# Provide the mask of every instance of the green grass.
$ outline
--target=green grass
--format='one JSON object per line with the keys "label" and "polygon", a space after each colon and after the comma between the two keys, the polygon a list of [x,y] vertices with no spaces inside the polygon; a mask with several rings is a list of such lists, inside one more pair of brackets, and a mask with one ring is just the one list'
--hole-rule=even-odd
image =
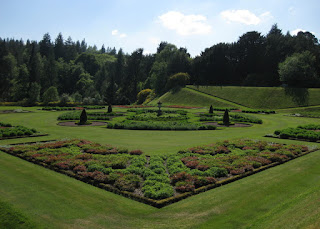
{"label": "green grass", "polygon": [[[4,202],[9,204],[13,210],[19,212],[40,227],[49,228],[249,228],[320,228],[320,211],[319,207],[320,191],[319,167],[320,151],[318,151],[249,177],[186,199],[166,207],[158,209],[94,187],[63,175],[0,152],[0,203]],[[179,150],[228,139],[247,138],[292,144],[306,144],[310,146],[320,146],[316,143],[302,142],[297,141],[267,138],[261,137],[278,129],[320,122],[313,118],[288,117],[280,113],[272,115],[251,114],[263,120],[263,124],[245,128],[223,128],[211,131],[150,131],[116,130],[99,127],[65,127],[56,125],[58,116],[64,111],[58,112],[39,111],[34,107],[24,109],[36,112],[32,113],[0,114],[0,121],[15,124],[22,124],[27,127],[33,128],[51,135],[43,137],[5,140],[0,141],[0,145],[23,142],[67,138],[80,138],[120,147],[124,147],[130,150],[139,149],[150,155],[159,155],[165,153],[175,153]],[[189,112],[208,112],[204,109],[190,109]],[[11,107],[0,107],[0,109],[19,109]],[[116,111],[125,111],[125,109],[115,108]]]}
{"label": "green grass", "polygon": [[287,89],[287,93],[284,88],[276,87],[248,87],[226,86],[221,87],[217,86],[186,86],[189,88],[211,95],[248,107],[253,108],[276,109],[303,106],[320,105],[320,89],[316,88],[306,89],[297,89],[293,90]]}
{"label": "green grass", "polygon": [[207,107],[209,108],[211,104],[215,107],[239,107],[239,106],[233,103],[217,98],[213,96],[207,95],[203,93],[192,90],[188,88],[182,88],[178,91],[174,91],[176,92],[171,91],[166,93],[159,98],[154,100],[149,103],[149,105],[156,105],[160,101],[165,105],[183,105],[190,106],[203,107]]}
{"label": "green grass", "polygon": [[301,114],[302,116],[309,117],[320,118],[320,106],[315,106],[311,107],[296,108],[290,109],[284,109],[279,112],[281,112],[295,114]]}
{"label": "green grass", "polygon": [[10,228],[15,229],[24,228],[22,229],[33,228],[37,228],[37,225],[19,211],[15,209],[9,204],[0,200],[0,228],[4,228],[8,229]]}

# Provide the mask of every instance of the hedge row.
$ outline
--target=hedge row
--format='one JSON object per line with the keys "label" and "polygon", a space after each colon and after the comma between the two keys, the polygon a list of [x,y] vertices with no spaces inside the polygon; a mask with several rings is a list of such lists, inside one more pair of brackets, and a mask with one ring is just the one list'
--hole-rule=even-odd
{"label": "hedge row", "polygon": [[22,126],[12,126],[11,124],[5,123],[0,122],[0,127],[3,127],[1,128],[0,129],[0,139],[12,138],[17,137],[27,136],[31,136],[38,132],[37,131],[37,130],[33,128],[29,128]]}
{"label": "hedge row", "polygon": [[112,129],[120,129],[141,130],[214,130],[217,128],[214,126],[197,124],[185,122],[165,122],[157,121],[153,122],[143,121],[139,122],[127,120],[124,121],[119,123],[108,123],[107,128]]}
{"label": "hedge row", "polygon": [[277,130],[273,133],[280,138],[284,139],[293,138],[299,140],[305,140],[309,141],[316,142],[320,140],[320,131],[320,125],[318,124],[308,124],[310,125],[300,126],[299,126],[295,128],[288,128],[280,130]]}
{"label": "hedge row", "polygon": [[[253,116],[241,114],[235,113],[229,113],[230,120],[234,122],[241,122],[250,123],[261,124],[263,123],[262,119],[257,118]],[[200,114],[200,121],[222,121],[223,119],[223,115],[215,114],[216,113],[209,114],[211,113],[207,113],[203,114]]]}
{"label": "hedge row", "polygon": [[49,111],[54,110],[61,111],[65,110],[69,110],[84,109],[82,108],[89,109],[103,109],[106,107],[104,106],[87,106],[73,107],[57,106],[51,106],[47,107],[43,107],[42,110],[47,110]]}
{"label": "hedge row", "polygon": [[259,110],[252,109],[248,110],[241,110],[241,112],[246,113],[250,113],[265,114],[273,114],[277,113],[273,110]]}
{"label": "hedge row", "polygon": [[[110,112],[112,113],[104,112],[87,112],[87,116],[88,120],[110,120],[110,117],[113,116],[122,116],[123,114],[121,113],[117,114],[119,113]],[[64,113],[58,116],[57,120],[78,120],[80,119],[81,111],[73,111],[75,112],[70,112]]]}

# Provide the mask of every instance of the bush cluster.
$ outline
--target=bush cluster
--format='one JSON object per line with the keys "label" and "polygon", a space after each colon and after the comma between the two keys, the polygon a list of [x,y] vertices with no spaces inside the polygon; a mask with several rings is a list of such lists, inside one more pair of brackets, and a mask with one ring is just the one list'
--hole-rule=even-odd
{"label": "bush cluster", "polygon": [[144,181],[142,190],[144,194],[144,196],[153,199],[164,199],[173,196],[174,192],[173,189],[170,184],[170,180],[168,175],[166,172],[166,168],[164,164],[164,160],[162,157],[158,156],[154,156],[150,158],[148,166],[144,171],[143,174],[145,181]]}
{"label": "bush cluster", "polygon": [[35,134],[36,132],[37,134],[37,130],[33,128],[29,128],[22,126],[12,126],[12,125],[8,123],[4,123],[0,122],[0,139],[13,137],[30,136]]}
{"label": "bush cluster", "polygon": [[293,138],[300,140],[306,140],[310,141],[315,142],[320,140],[320,132],[316,130],[320,130],[320,125],[318,124],[308,124],[310,125],[299,126],[296,128],[286,128],[281,130],[277,130],[273,133],[282,139]]}

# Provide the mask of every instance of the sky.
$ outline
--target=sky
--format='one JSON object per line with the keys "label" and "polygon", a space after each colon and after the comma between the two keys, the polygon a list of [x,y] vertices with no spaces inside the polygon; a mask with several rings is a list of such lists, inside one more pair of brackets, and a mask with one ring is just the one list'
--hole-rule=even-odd
{"label": "sky", "polygon": [[293,35],[300,31],[310,31],[318,38],[320,37],[320,26],[318,25],[320,17],[320,4],[315,0],[207,0],[77,0],[0,0],[0,38],[28,39],[40,41],[45,33],[49,33],[53,42],[60,32],[66,40],[69,36],[75,41],[84,39],[90,45],[95,45],[100,49],[102,45],[109,47],[122,48],[125,53],[130,53],[139,48],[143,48],[145,53],[155,53],[160,42],[165,41],[187,49],[192,56],[200,55],[203,50],[221,42],[236,42],[240,36],[249,31],[258,31],[263,35],[267,34],[273,24],[277,23],[279,28],[285,35],[288,31]]}

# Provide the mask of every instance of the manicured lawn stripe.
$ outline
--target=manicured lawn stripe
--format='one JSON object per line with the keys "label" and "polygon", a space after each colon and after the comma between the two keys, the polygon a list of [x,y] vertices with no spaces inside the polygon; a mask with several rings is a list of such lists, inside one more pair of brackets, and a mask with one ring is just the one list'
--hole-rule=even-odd
{"label": "manicured lawn stripe", "polygon": [[304,89],[286,89],[279,87],[249,87],[225,86],[221,87],[217,86],[191,86],[191,85],[186,87],[215,96],[225,100],[246,106],[251,108],[255,108],[276,109],[303,106],[320,105],[320,89],[316,88]]}

